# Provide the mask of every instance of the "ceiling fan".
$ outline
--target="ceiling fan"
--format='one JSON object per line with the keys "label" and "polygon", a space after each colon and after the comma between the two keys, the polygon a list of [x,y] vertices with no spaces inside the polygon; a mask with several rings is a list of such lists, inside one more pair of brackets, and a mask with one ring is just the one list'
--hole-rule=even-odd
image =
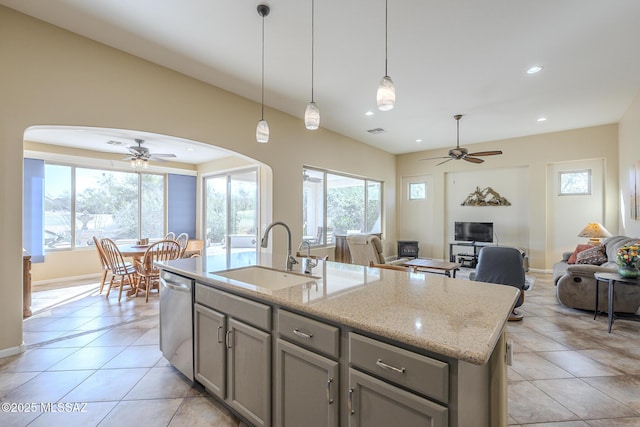
{"label": "ceiling fan", "polygon": [[493,151],[486,151],[471,153],[469,153],[467,148],[460,147],[459,142],[459,122],[462,116],[460,114],[453,116],[456,121],[457,133],[456,147],[449,150],[448,156],[436,157],[421,159],[419,160],[448,159],[435,165],[438,166],[451,160],[458,160],[462,159],[472,163],[481,163],[485,160],[476,157],[482,156],[501,155],[502,151],[497,150]]}
{"label": "ceiling fan", "polygon": [[142,146],[145,140],[139,139],[133,139],[139,145],[129,146],[128,148],[130,156],[122,160],[129,160],[133,162],[146,162],[150,160],[159,161],[166,161],[165,158],[176,158],[175,154],[161,153],[151,153],[148,148]]}

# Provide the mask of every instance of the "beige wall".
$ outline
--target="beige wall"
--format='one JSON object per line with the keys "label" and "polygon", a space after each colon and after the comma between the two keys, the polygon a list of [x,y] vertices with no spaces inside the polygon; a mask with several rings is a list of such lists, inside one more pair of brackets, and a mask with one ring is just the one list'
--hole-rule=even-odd
{"label": "beige wall", "polygon": [[630,173],[634,171],[637,190],[636,191],[640,192],[640,153],[640,91],[631,105],[622,118],[619,125],[619,181],[621,201],[620,206],[621,230],[621,234],[636,237],[640,237],[640,221],[630,218]]}
{"label": "beige wall", "polygon": [[[547,244],[547,223],[550,217],[570,216],[572,212],[560,211],[548,211],[547,200],[547,169],[549,164],[586,159],[602,159],[604,166],[604,226],[613,232],[618,229],[618,152],[617,148],[618,132],[617,124],[600,126],[489,142],[473,145],[473,151],[481,151],[500,149],[504,155],[485,158],[486,162],[480,165],[462,161],[451,161],[436,167],[437,161],[419,161],[420,158],[446,155],[448,149],[426,151],[398,156],[396,165],[398,186],[410,176],[429,175],[432,182],[433,212],[431,213],[433,228],[429,233],[429,247],[432,253],[424,255],[440,258],[448,258],[448,243],[447,224],[456,219],[447,217],[447,191],[446,178],[449,173],[453,176],[471,171],[496,171],[496,177],[499,171],[510,168],[528,168],[528,188],[521,189],[528,195],[528,228],[529,240],[528,245],[531,268],[541,270],[549,270],[553,263],[546,260],[546,250],[557,250]],[[411,230],[404,223],[397,236],[402,239],[411,239]],[[570,247],[584,240],[576,236],[574,241],[566,243]],[[402,194],[400,187],[396,193]],[[602,216],[601,209],[596,214]]]}
{"label": "beige wall", "polygon": [[[31,125],[73,125],[130,129],[176,136],[222,147],[260,161],[271,168],[273,176],[272,218],[284,221],[291,225],[294,236],[302,235],[301,171],[304,164],[371,177],[385,182],[385,236],[391,240],[395,240],[395,156],[326,130],[306,131],[301,119],[267,108],[264,114],[271,127],[271,141],[268,145],[255,143],[255,128],[260,112],[259,104],[18,13],[0,6],[0,56],[4,64],[0,69],[0,143],[2,147],[0,201],[3,207],[0,233],[4,244],[0,245],[0,263],[3,273],[0,295],[0,356],[17,351],[22,342],[21,231],[22,198],[20,184],[22,177],[23,133]],[[283,238],[274,241],[274,252],[283,251]],[[367,159],[355,163],[352,159]]]}

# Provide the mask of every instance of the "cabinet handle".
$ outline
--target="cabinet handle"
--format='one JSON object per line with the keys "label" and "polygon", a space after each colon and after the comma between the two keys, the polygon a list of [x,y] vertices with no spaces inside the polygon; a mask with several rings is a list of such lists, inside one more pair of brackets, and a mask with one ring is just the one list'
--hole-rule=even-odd
{"label": "cabinet handle", "polygon": [[384,369],[390,370],[397,373],[402,374],[406,373],[405,372],[405,368],[404,367],[398,368],[383,362],[382,359],[378,359],[376,363],[376,365]]}
{"label": "cabinet handle", "polygon": [[293,332],[294,334],[303,338],[310,339],[313,337],[313,334],[309,334],[301,331],[298,329],[294,329]]}
{"label": "cabinet handle", "polygon": [[222,332],[222,326],[219,326],[217,329],[217,339],[218,343],[222,343],[221,330]]}
{"label": "cabinet handle", "polygon": [[327,382],[327,400],[329,404],[332,404],[334,400],[331,396],[331,385],[333,381],[333,378],[329,378]]}
{"label": "cabinet handle", "polygon": [[231,339],[230,339],[232,331],[228,330],[226,333],[225,339],[227,348],[232,348],[231,343]]}
{"label": "cabinet handle", "polygon": [[348,410],[350,415],[356,414],[355,413],[355,411],[353,407],[353,397],[354,389],[352,388],[350,388],[348,392]]}

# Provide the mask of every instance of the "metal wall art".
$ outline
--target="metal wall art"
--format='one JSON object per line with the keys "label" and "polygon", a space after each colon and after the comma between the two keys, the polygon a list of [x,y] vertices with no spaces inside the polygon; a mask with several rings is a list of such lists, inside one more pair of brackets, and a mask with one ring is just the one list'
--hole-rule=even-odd
{"label": "metal wall art", "polygon": [[469,194],[469,195],[461,205],[464,206],[510,206],[511,204],[507,199],[503,197],[489,186],[481,190],[480,187],[476,187],[475,191]]}

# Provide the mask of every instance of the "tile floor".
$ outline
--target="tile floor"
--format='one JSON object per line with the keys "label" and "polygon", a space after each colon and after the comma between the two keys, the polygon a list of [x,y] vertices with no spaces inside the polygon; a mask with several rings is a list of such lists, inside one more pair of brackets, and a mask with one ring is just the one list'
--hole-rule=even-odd
{"label": "tile floor", "polygon": [[[0,426],[136,426],[143,422],[145,426],[234,426],[243,425],[199,388],[191,386],[162,356],[158,349],[158,297],[152,296],[146,305],[143,298],[124,298],[119,305],[115,294],[108,299],[96,293],[97,285],[64,290],[57,289],[34,293],[34,316],[24,322],[24,338],[27,349],[22,355],[0,359],[0,402],[38,403],[32,412],[0,412]],[[550,275],[536,274],[536,282],[523,305],[524,321],[508,323],[509,337],[513,340],[515,354],[513,366],[509,367],[509,426],[615,427],[620,426],[640,426],[640,323],[616,319],[611,335],[607,333],[607,321],[604,315],[593,321],[593,314],[561,307],[556,301]],[[87,403],[69,408],[76,412],[42,412],[39,402]],[[42,308],[52,299],[57,305],[51,308]]]}
{"label": "tile floor", "polygon": [[[94,283],[65,289],[53,289],[33,294],[33,316],[24,321],[24,340],[27,350],[21,355],[0,359],[0,402],[5,403],[38,403],[22,412],[0,412],[0,426],[119,426],[211,426],[234,427],[245,426],[198,387],[194,387],[163,358],[158,348],[158,298],[153,294],[146,305],[144,298],[123,298],[119,305],[116,292],[111,294],[108,300],[97,292],[98,285]],[[57,412],[40,407],[40,403],[79,403]],[[42,308],[52,302],[58,304],[51,308]]]}

